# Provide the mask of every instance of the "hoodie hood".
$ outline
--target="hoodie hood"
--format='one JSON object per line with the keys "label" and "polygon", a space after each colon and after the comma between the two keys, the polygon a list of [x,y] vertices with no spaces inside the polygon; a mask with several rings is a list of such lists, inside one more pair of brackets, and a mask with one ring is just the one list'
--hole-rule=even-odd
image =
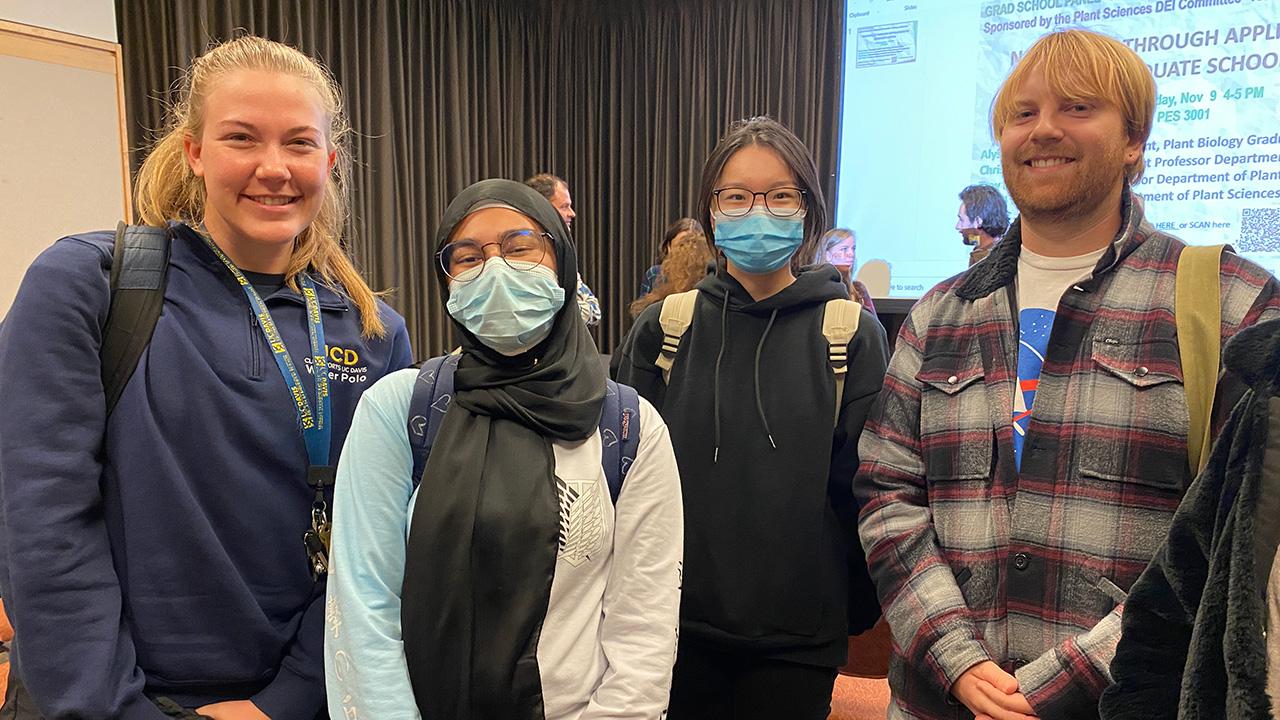
{"label": "hoodie hood", "polygon": [[707,295],[713,304],[719,307],[720,345],[716,358],[713,375],[713,413],[714,443],[713,462],[718,461],[721,439],[722,416],[721,411],[721,370],[725,360],[725,352],[731,332],[730,313],[739,313],[766,320],[754,351],[753,378],[755,406],[765,437],[771,447],[777,448],[763,400],[761,372],[761,357],[765,352],[770,333],[780,313],[789,313],[825,303],[833,299],[849,299],[849,291],[835,268],[827,263],[802,271],[788,287],[757,302],[742,285],[727,270],[723,260],[718,264],[716,273],[705,278],[697,285],[698,291]]}
{"label": "hoodie hood", "polygon": [[776,311],[784,311],[824,303],[832,299],[849,298],[849,291],[837,270],[829,264],[816,265],[804,269],[789,286],[767,298],[756,301],[738,281],[726,271],[725,263],[721,260],[715,273],[707,276],[696,286],[699,291],[706,294],[718,305],[724,305],[727,297],[728,311],[767,316]]}

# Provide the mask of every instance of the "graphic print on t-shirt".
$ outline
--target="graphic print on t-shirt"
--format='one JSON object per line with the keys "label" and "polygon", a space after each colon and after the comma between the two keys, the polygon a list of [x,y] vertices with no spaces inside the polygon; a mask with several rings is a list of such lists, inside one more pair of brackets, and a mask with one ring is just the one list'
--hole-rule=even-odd
{"label": "graphic print on t-shirt", "polygon": [[1047,347],[1055,316],[1055,310],[1042,308],[1026,308],[1019,313],[1020,338],[1017,369],[1018,391],[1015,395],[1013,413],[1014,434],[1013,438],[1016,466],[1020,469],[1022,452]]}
{"label": "graphic print on t-shirt", "polygon": [[580,480],[564,480],[557,476],[555,480],[560,508],[559,549],[558,558],[575,567],[587,561],[602,549],[604,538],[604,513],[603,500],[598,479]]}
{"label": "graphic print on t-shirt", "polygon": [[1013,439],[1016,467],[1021,470],[1022,450],[1029,430],[1050,335],[1058,306],[1071,287],[1091,276],[1091,271],[1108,248],[1104,247],[1084,255],[1069,257],[1048,257],[1036,254],[1023,246],[1019,255],[1017,284],[1019,315],[1019,341],[1017,361],[1018,390],[1015,394],[1012,415],[1014,428]]}

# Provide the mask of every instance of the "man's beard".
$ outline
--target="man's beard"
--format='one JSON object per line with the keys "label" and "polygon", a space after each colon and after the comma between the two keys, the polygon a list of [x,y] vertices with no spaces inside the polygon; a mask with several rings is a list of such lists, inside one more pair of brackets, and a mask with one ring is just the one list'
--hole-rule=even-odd
{"label": "man's beard", "polygon": [[1043,180],[1027,177],[1031,168],[1023,164],[1024,155],[1043,154],[1053,148],[1035,147],[1029,151],[1003,155],[1002,164],[1007,188],[1021,215],[1034,223],[1065,223],[1088,217],[1115,189],[1117,177],[1124,174],[1124,147],[1118,142],[1095,154],[1063,153],[1074,158],[1072,176],[1062,181],[1046,184]]}

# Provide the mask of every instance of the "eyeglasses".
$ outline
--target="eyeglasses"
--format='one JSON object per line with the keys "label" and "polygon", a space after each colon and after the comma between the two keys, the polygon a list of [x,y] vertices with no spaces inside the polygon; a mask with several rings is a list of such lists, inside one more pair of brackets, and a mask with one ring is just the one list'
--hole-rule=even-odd
{"label": "eyeglasses", "polygon": [[471,240],[462,240],[448,244],[437,255],[441,267],[450,279],[459,282],[470,282],[479,277],[485,266],[485,248],[491,245],[499,246],[500,255],[506,264],[516,270],[527,271],[538,265],[546,254],[553,237],[547,233],[528,230],[513,230],[503,233],[498,242],[481,243]]}
{"label": "eyeglasses", "polygon": [[781,187],[772,189],[766,192],[754,192],[746,188],[736,187],[725,187],[713,191],[718,211],[729,217],[739,217],[748,214],[754,206],[757,197],[763,198],[766,210],[770,214],[776,217],[792,217],[804,208],[806,191],[796,187]]}

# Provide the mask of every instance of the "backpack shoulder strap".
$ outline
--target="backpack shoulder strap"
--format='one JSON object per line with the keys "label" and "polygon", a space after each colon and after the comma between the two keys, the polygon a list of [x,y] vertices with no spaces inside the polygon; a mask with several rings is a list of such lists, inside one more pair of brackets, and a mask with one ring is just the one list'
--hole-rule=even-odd
{"label": "backpack shoulder strap", "polygon": [[659,320],[664,336],[659,356],[654,363],[662,370],[664,383],[669,383],[670,374],[679,346],[681,339],[691,324],[699,291],[695,289],[680,293],[674,293],[663,299]]}
{"label": "backpack shoulder strap", "polygon": [[415,489],[422,477],[431,448],[443,418],[452,400],[454,387],[454,375],[460,355],[456,353],[432,358],[423,363],[418,373],[408,411],[407,431],[413,458],[412,483]]}
{"label": "backpack shoulder strap", "polygon": [[626,475],[635,459],[638,449],[640,435],[639,398],[637,391],[630,387],[607,380],[606,395],[599,428],[602,442],[602,465],[607,480],[612,502],[616,505],[621,492]]}
{"label": "backpack shoulder strap", "polygon": [[100,352],[102,378],[108,416],[112,411],[149,343],[162,310],[170,256],[170,234],[166,228],[127,225],[121,221],[116,230],[110,279],[111,299]]}
{"label": "backpack shoulder strap", "polygon": [[[420,483],[434,440],[439,431],[440,424],[451,403],[454,389],[454,375],[460,355],[456,353],[427,360],[419,370],[408,412],[407,431],[413,458],[412,478],[414,488]],[[602,464],[608,483],[612,501],[616,503],[627,474],[638,450],[640,426],[638,393],[634,389],[608,380],[600,427],[603,447]]]}
{"label": "backpack shoulder strap", "polygon": [[822,326],[822,332],[828,344],[828,361],[835,380],[835,413],[833,423],[838,423],[845,379],[847,375],[848,353],[848,344],[857,333],[862,305],[849,299],[838,298],[827,301],[824,310]]}
{"label": "backpack shoulder strap", "polygon": [[1187,445],[1188,461],[1193,475],[1197,475],[1207,461],[1211,444],[1211,418],[1218,377],[1221,351],[1220,264],[1225,245],[1185,247],[1179,257],[1175,283],[1175,321],[1189,419]]}

